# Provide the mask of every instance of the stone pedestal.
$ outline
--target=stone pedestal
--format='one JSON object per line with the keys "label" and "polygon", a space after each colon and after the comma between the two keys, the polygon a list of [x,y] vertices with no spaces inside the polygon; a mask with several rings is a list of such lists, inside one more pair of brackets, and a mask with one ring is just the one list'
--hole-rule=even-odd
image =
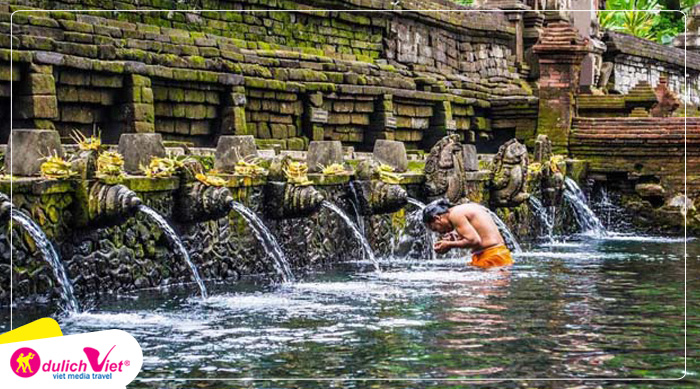
{"label": "stone pedestal", "polygon": [[142,174],[140,167],[142,165],[147,166],[153,157],[164,157],[166,154],[165,148],[163,144],[161,135],[156,133],[129,133],[120,135],[118,149],[119,153],[124,157],[124,168],[126,172],[133,174]]}
{"label": "stone pedestal", "polygon": [[11,131],[10,138],[5,158],[5,171],[14,176],[38,176],[40,172],[40,167],[45,157],[56,154],[63,157],[63,150],[60,141],[60,137],[57,131],[53,130],[16,129]]}
{"label": "stone pedestal", "polygon": [[380,162],[393,167],[398,172],[405,172],[408,167],[408,161],[404,143],[399,141],[383,140],[380,139],[375,142],[373,152],[374,157]]}
{"label": "stone pedestal", "polygon": [[537,132],[548,136],[552,143],[554,152],[567,154],[568,149],[568,143],[572,120],[575,112],[575,95],[578,89],[581,63],[583,59],[590,51],[589,43],[580,36],[576,28],[564,22],[557,22],[551,24],[543,31],[539,41],[533,48],[533,52],[538,56],[540,73],[539,88],[539,112]]}
{"label": "stone pedestal", "polygon": [[232,135],[228,136],[220,136],[217,146],[214,165],[215,169],[225,172],[233,172],[236,164],[240,160],[250,156],[258,157],[257,150],[255,142],[255,138],[251,135]]}
{"label": "stone pedestal", "polygon": [[342,164],[344,163],[343,156],[342,145],[340,141],[312,141],[309,146],[309,149],[307,153],[307,163],[309,170],[309,172],[314,173],[320,172],[324,167],[335,163]]}
{"label": "stone pedestal", "polygon": [[687,18],[686,32],[682,33],[675,37],[672,44],[676,47],[700,53],[700,3],[691,8],[691,9]]}

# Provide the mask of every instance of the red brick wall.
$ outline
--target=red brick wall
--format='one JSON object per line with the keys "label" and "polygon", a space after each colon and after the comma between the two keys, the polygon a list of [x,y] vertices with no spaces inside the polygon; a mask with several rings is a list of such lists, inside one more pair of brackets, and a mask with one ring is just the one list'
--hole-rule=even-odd
{"label": "red brick wall", "polygon": [[[576,118],[573,123],[572,135],[570,139],[570,152],[573,157],[589,160],[590,164],[590,171],[594,173],[612,173],[627,172],[633,179],[635,175],[658,177],[663,185],[674,193],[682,193],[685,175],[684,170],[684,152],[687,141],[687,176],[688,194],[692,199],[700,195],[700,118],[631,118]],[[687,120],[687,136],[686,131],[685,120]]]}

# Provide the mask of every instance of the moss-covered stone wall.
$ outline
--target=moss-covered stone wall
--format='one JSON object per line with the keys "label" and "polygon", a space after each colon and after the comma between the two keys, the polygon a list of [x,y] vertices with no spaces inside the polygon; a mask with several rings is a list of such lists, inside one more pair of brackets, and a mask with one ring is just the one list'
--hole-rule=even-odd
{"label": "moss-covered stone wall", "polygon": [[[359,149],[370,149],[375,139],[393,139],[405,141],[409,147],[427,149],[441,133],[457,131],[465,142],[493,138],[492,131],[517,129],[526,135],[534,129],[537,102],[528,86],[520,79],[514,51],[516,30],[502,13],[368,12],[380,9],[394,9],[390,2],[340,1],[295,3],[275,0],[204,1],[203,8],[232,10],[228,12],[201,11],[180,13],[189,6],[173,0],[128,0],[119,2],[70,2],[53,1],[0,3],[0,60],[0,98],[9,99],[9,84],[15,81],[15,128],[56,128],[67,142],[72,129],[88,132],[100,129],[106,142],[116,142],[120,133],[157,131],[168,140],[181,140],[211,147],[219,134],[253,134],[261,147],[301,150],[312,140],[340,140]],[[406,3],[402,7],[430,10],[446,6],[436,3]],[[32,7],[35,11],[14,13],[12,35],[10,39],[10,13]],[[59,9],[105,9],[97,12],[66,12]],[[169,7],[173,12],[146,12]],[[118,8],[144,12],[105,11]],[[0,140],[6,139],[9,127],[5,127]],[[16,49],[11,63],[9,45]],[[263,9],[288,10],[292,12],[259,11]],[[39,6],[50,11],[36,11]],[[345,9],[364,12],[341,12]],[[333,8],[340,11],[318,11]]]}

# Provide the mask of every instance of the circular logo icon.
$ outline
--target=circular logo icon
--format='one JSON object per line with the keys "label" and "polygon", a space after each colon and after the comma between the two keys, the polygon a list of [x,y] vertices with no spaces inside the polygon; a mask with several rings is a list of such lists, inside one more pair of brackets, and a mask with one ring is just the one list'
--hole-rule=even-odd
{"label": "circular logo icon", "polygon": [[30,348],[24,347],[15,351],[11,357],[10,365],[14,373],[19,377],[26,378],[33,376],[39,371],[41,363],[40,358],[37,352]]}

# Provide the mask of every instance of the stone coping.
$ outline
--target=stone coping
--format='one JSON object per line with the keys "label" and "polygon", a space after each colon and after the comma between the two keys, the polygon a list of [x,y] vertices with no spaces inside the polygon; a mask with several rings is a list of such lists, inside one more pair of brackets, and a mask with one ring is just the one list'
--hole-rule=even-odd
{"label": "stone coping", "polygon": [[608,48],[606,55],[620,53],[638,57],[647,58],[683,68],[685,65],[689,69],[700,71],[700,54],[674,47],[661,45],[654,42],[633,36],[617,32],[608,31],[605,35],[604,40]]}
{"label": "stone coping", "polygon": [[74,191],[77,181],[73,179],[67,180],[49,180],[39,177],[16,177],[11,180],[0,180],[0,192],[9,196],[11,190],[13,194],[30,194],[39,195],[46,194],[69,193]]}

